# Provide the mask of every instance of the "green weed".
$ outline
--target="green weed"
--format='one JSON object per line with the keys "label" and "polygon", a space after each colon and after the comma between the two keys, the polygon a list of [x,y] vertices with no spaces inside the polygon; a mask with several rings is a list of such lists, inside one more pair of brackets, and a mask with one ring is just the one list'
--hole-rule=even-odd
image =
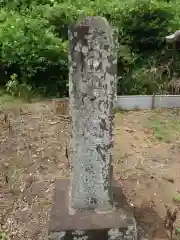
{"label": "green weed", "polygon": [[9,236],[5,233],[4,232],[0,232],[0,240],[10,240]]}
{"label": "green weed", "polygon": [[155,137],[157,140],[169,143],[170,142],[171,142],[172,137],[176,132],[180,130],[180,120],[177,118],[173,118],[173,116],[156,115],[152,115],[148,120],[146,127],[152,129]]}

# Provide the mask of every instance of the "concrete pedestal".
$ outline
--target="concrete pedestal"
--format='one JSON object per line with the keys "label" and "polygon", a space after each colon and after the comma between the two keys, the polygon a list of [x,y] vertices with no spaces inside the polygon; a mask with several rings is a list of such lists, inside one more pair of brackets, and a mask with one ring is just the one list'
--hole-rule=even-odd
{"label": "concrete pedestal", "polygon": [[50,218],[48,234],[48,240],[113,240],[137,240],[137,228],[135,219],[125,200],[121,190],[115,182],[113,186],[113,191],[114,205],[116,210],[112,212],[106,213],[97,213],[93,211],[89,211],[85,212],[79,211],[73,215],[69,215],[68,196],[69,198],[69,180],[56,180],[55,193]]}

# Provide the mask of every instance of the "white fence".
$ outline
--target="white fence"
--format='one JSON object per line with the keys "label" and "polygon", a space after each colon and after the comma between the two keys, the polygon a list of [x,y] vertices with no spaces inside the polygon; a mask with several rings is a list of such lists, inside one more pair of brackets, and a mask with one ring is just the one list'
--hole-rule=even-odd
{"label": "white fence", "polygon": [[[162,108],[180,108],[180,95],[126,95],[122,96],[117,96],[116,107],[117,108],[123,109],[126,110],[145,109]],[[69,98],[62,98],[58,99],[53,99],[53,102],[59,101],[58,107],[63,113],[66,112],[68,112],[69,106]]]}
{"label": "white fence", "polygon": [[117,98],[116,107],[119,108],[126,110],[143,109],[163,108],[172,108],[179,107],[180,109],[180,95],[131,95],[127,95],[125,96],[118,96]]}

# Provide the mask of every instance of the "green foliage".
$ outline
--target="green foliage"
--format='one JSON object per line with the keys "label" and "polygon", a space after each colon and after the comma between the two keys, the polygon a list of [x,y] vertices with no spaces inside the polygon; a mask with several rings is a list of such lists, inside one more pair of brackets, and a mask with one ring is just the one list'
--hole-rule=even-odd
{"label": "green foliage", "polygon": [[[60,84],[61,77],[65,73],[64,69],[67,69],[67,42],[63,41],[53,33],[53,28],[49,25],[48,21],[44,18],[39,17],[38,14],[33,18],[30,13],[28,15],[22,14],[15,12],[2,11],[1,17],[0,32],[1,60],[1,61],[8,70],[8,75],[11,75],[12,72],[18,74],[20,83],[29,83],[36,87],[40,87],[43,83],[47,88],[51,83],[53,76],[56,82],[53,82],[52,85],[56,85],[56,89],[60,91],[59,87],[61,83]],[[51,78],[37,80],[37,76],[43,78],[46,76]]]}
{"label": "green foliage", "polygon": [[15,74],[13,74],[10,76],[10,80],[9,80],[6,85],[6,89],[7,93],[14,97],[18,97],[24,99],[22,100],[28,101],[33,95],[32,89],[31,85],[28,85],[28,84],[24,82],[20,84],[18,81],[17,77],[19,77]]}
{"label": "green foliage", "polygon": [[[161,79],[153,79],[151,72],[152,68],[157,68],[158,63],[160,58],[162,58],[162,51],[166,48],[164,40],[164,37],[168,35],[169,31],[169,20],[173,18],[171,6],[161,1],[139,1],[138,3],[132,2],[124,7],[119,14],[120,18],[118,23],[123,27],[119,27],[119,36],[120,48],[126,49],[126,52],[120,50],[119,57],[119,67],[124,70],[120,73],[123,77],[119,84],[119,94],[152,94],[153,92],[157,92],[158,84],[156,87],[154,83],[158,83]],[[163,59],[164,62],[169,60]],[[157,78],[160,76],[155,76]]]}
{"label": "green foliage", "polygon": [[[178,11],[176,16],[174,16],[174,5],[163,1],[151,0],[131,1],[118,1],[114,0],[109,2],[103,0],[99,1],[85,1],[81,0],[68,3],[58,4],[51,8],[48,14],[48,18],[51,24],[55,26],[56,31],[63,39],[67,40],[68,26],[74,23],[77,18],[83,18],[84,16],[99,15],[106,17],[112,24],[118,27],[119,34],[118,69],[118,75],[120,76],[118,84],[118,94],[150,94],[163,91],[166,85],[163,81],[170,81],[166,73],[160,76],[158,66],[162,64],[167,64],[169,60],[172,56],[172,52],[167,51],[164,39],[170,33],[178,28],[178,26],[174,24],[177,20]],[[158,68],[158,74],[154,75],[154,69]]]}
{"label": "green foliage", "polygon": [[0,232],[0,240],[9,240],[9,238],[7,234],[2,232]]}
{"label": "green foliage", "polygon": [[121,35],[122,41],[120,42],[130,45],[134,52],[140,53],[144,55],[152,51],[159,50],[162,46],[164,42],[164,38],[168,32],[168,28],[169,24],[167,20],[173,18],[173,14],[171,11],[171,6],[165,4],[160,1],[159,2],[155,1],[141,1],[137,4],[134,4],[123,9],[121,16],[122,20],[121,23],[123,26],[123,30]]}
{"label": "green foliage", "polygon": [[176,202],[180,202],[180,196],[179,195],[177,196],[173,196],[173,200]]}
{"label": "green foliage", "polygon": [[[110,1],[100,0],[75,0],[71,1],[59,0],[0,0],[0,61],[1,65],[0,78],[0,85],[6,86],[9,92],[17,95],[16,91],[20,86],[24,86],[25,92],[31,85],[31,91],[46,95],[57,97],[67,95],[68,91],[67,78],[68,80],[68,59],[67,55],[68,27],[74,23],[78,18],[82,18],[86,16],[100,15],[106,17],[111,24],[117,26],[119,34],[118,37],[119,42],[118,57],[118,94],[148,94],[157,93],[166,90],[169,81],[171,80],[173,72],[180,73],[179,51],[168,50],[164,40],[165,36],[180,28],[180,0],[164,1],[166,0],[142,0],[138,1],[132,0],[114,0]],[[169,68],[170,76],[167,71],[161,72],[162,67],[168,64],[171,61]],[[13,81],[10,76],[15,73],[18,77]]]}
{"label": "green foliage", "polygon": [[175,231],[176,235],[180,235],[180,228],[179,227],[175,229]]}
{"label": "green foliage", "polygon": [[30,6],[35,4],[38,5],[42,5],[49,4],[53,5],[55,1],[53,0],[11,0],[5,1],[7,0],[1,0],[0,2],[0,6],[2,7],[6,7],[10,9],[17,10],[24,9],[22,8],[32,7]]}

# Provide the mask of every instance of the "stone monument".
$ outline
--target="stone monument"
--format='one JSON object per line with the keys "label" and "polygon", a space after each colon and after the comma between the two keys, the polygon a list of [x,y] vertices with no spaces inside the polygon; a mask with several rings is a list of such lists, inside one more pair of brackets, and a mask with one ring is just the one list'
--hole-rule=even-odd
{"label": "stone monument", "polygon": [[113,175],[111,149],[113,145],[113,109],[115,105],[116,98],[117,58],[117,37],[115,29],[111,28],[105,18],[99,17],[88,17],[83,20],[78,22],[69,32],[69,98],[70,105],[69,108],[71,120],[70,157],[72,164],[72,175],[70,181],[64,180],[57,180],[55,188],[55,192],[49,226],[49,240],[68,240],[72,239],[81,240],[96,240],[100,239],[105,240],[119,240],[123,239],[136,240],[137,236],[136,222],[130,210],[124,207],[122,202],[118,197],[120,191],[113,182]]}
{"label": "stone monument", "polygon": [[168,43],[172,43],[179,42],[180,40],[180,30],[177,30],[176,32],[172,34],[165,37],[166,42]]}

